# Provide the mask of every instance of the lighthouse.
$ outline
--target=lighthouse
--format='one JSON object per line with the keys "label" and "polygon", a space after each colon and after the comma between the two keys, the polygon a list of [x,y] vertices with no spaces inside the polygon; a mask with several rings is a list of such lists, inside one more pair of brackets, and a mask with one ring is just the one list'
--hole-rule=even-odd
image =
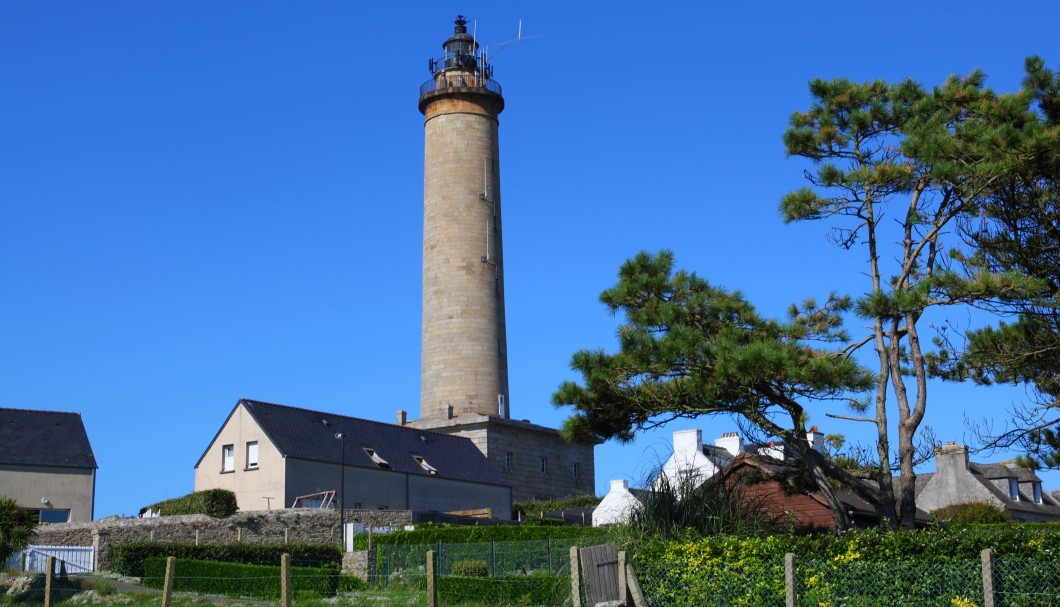
{"label": "lighthouse", "polygon": [[425,134],[422,339],[421,364],[421,419],[446,420],[475,414],[509,418],[507,354],[504,302],[504,285],[498,133],[498,116],[505,106],[500,87],[492,78],[492,69],[474,37],[467,30],[467,20],[457,17],[453,34],[444,42],[442,58],[429,60],[432,78],[421,86],[418,109],[423,113]]}
{"label": "lighthouse", "polygon": [[442,56],[429,60],[430,79],[420,86],[418,107],[424,118],[424,161],[421,391],[420,418],[409,421],[406,410],[398,410],[397,424],[466,437],[471,440],[512,487],[513,500],[547,498],[594,493],[594,444],[565,442],[557,430],[512,417],[509,396],[504,286],[505,274],[502,234],[498,118],[506,104],[488,59],[467,27],[467,20],[458,15],[452,35],[442,44]]}

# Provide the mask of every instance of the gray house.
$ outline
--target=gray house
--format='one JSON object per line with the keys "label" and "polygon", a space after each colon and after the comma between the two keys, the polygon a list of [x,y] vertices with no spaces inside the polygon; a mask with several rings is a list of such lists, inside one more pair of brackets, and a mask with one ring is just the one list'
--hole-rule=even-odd
{"label": "gray house", "polygon": [[76,413],[0,408],[0,496],[14,499],[18,505],[30,511],[40,523],[83,522],[91,521],[94,516],[94,496],[97,465],[80,414]]}
{"label": "gray house", "polygon": [[939,447],[936,451],[936,473],[918,475],[917,507],[929,512],[951,505],[963,503],[988,503],[1004,509],[1014,521],[1060,521],[1060,504],[1055,497],[1043,490],[1041,479],[1031,470],[1016,466],[1011,462],[991,464],[980,464],[969,461],[967,449],[964,445],[950,444]]}
{"label": "gray house", "polygon": [[240,510],[249,511],[293,506],[297,497],[323,493],[319,499],[343,505],[347,509],[398,509],[449,512],[490,508],[497,517],[508,517],[512,508],[511,488],[469,439],[341,415],[243,399],[237,403],[195,466],[195,491],[224,488],[235,492]]}

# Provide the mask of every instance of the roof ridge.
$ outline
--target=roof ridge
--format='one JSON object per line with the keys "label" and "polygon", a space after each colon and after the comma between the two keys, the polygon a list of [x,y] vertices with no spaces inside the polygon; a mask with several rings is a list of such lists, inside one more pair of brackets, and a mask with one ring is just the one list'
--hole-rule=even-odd
{"label": "roof ridge", "polygon": [[417,432],[426,433],[437,436],[452,437],[454,435],[431,430],[399,425],[394,423],[385,422],[325,411],[276,403],[245,398],[241,398],[240,403],[250,403],[283,408],[318,414],[324,414],[356,421],[402,429]]}
{"label": "roof ridge", "polygon": [[82,416],[81,412],[65,411],[44,410],[38,409],[26,409],[15,407],[0,407],[0,411],[12,411],[32,413],[46,413],[70,415]]}

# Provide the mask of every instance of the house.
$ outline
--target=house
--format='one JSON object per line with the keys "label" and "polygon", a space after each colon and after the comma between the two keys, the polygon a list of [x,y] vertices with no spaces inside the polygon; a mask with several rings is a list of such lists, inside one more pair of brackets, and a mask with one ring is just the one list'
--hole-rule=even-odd
{"label": "house", "polygon": [[628,480],[610,480],[610,490],[592,512],[592,525],[595,527],[628,522],[633,511],[639,503],[638,497],[630,490]]}
{"label": "house", "polygon": [[[788,446],[782,442],[745,443],[738,433],[726,432],[711,445],[703,443],[701,430],[682,430],[673,433],[673,453],[661,469],[655,484],[657,490],[665,480],[673,486],[689,479],[696,487],[717,474],[746,481],[744,488],[746,498],[755,500],[766,510],[801,531],[834,531],[836,527],[830,506],[823,495],[811,487],[793,491],[788,480],[798,473]],[[632,509],[638,504],[638,490],[629,488],[627,480],[612,480],[610,489],[592,515],[594,526],[628,522]],[[871,526],[879,523],[878,508],[847,487],[839,491],[838,496],[856,526]],[[814,425],[806,436],[814,450],[824,451],[825,435]],[[921,513],[920,519],[927,521],[927,517]]]}
{"label": "house", "polygon": [[325,502],[332,498],[347,509],[384,509],[425,510],[445,512],[490,508],[497,517],[509,517],[512,508],[511,488],[469,439],[324,412],[243,399],[237,403],[195,465],[195,491],[224,488],[235,492],[240,510],[249,511],[293,506],[297,497],[323,493]]}
{"label": "house", "polygon": [[0,408],[0,496],[14,499],[18,505],[30,511],[40,523],[87,522],[94,518],[94,497],[97,465],[80,414],[76,413]]}
{"label": "house", "polygon": [[1031,470],[1019,467],[1012,462],[985,464],[970,462],[966,446],[951,443],[937,448],[935,453],[936,473],[918,475],[917,507],[929,512],[960,503],[985,503],[1000,507],[1015,521],[1060,521],[1060,503],[1055,496],[1043,491],[1041,479]]}
{"label": "house", "polygon": [[[722,472],[726,478],[741,480],[744,499],[755,502],[768,514],[799,532],[835,532],[837,528],[831,506],[823,494],[805,478],[802,483],[792,482],[805,469],[793,465],[791,459],[784,460],[771,458],[744,452],[738,456],[730,467]],[[878,503],[867,500],[849,487],[844,487],[835,492],[855,527],[867,528],[878,526],[880,519]],[[926,524],[930,521],[926,514],[918,512],[917,519],[919,523]],[[875,489],[875,484],[866,488],[871,492]]]}

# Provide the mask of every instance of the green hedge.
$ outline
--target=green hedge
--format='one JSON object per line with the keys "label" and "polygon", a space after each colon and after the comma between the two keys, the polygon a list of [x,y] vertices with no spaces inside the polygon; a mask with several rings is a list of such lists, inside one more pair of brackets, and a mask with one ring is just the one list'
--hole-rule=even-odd
{"label": "green hedge", "polygon": [[1005,605],[1054,605],[1060,589],[1060,525],[1005,525],[952,529],[937,528],[889,533],[872,530],[813,536],[772,536],[761,538],[718,536],[628,546],[634,566],[650,603],[672,607],[698,606],[693,597],[713,596],[722,604],[750,607],[774,605],[783,600],[785,553],[795,554],[801,604],[884,605],[902,604],[908,607],[947,605],[959,599],[981,605],[980,552],[992,548],[995,556],[995,586]]}
{"label": "green hedge", "polygon": [[[373,547],[386,544],[421,544],[517,541],[569,538],[600,537],[604,542],[609,533],[607,529],[597,527],[536,525],[469,526],[420,524],[412,531],[399,530],[388,534],[372,535]],[[355,549],[362,550],[367,548],[367,534],[358,534],[356,538]]]}
{"label": "green hedge", "polygon": [[279,566],[282,554],[287,553],[291,555],[292,565],[312,567],[341,562],[341,550],[336,545],[281,544],[202,544],[167,542],[133,542],[116,546],[110,550],[109,571],[135,577],[144,577],[144,561],[150,558],[174,556],[179,559],[186,559],[222,562]]}
{"label": "green hedge", "polygon": [[438,582],[439,602],[444,605],[457,604],[498,605],[563,605],[569,601],[570,579],[562,576],[528,575],[526,576],[480,577],[439,577]]}
{"label": "green hedge", "polygon": [[[281,570],[280,566],[256,565],[185,559],[178,559],[175,564],[173,590],[226,596],[265,599],[275,599],[280,597],[281,587]],[[292,592],[297,595],[323,597],[334,596],[338,587],[339,571],[338,565],[322,567],[291,567]],[[143,584],[148,587],[163,588],[167,559],[154,557],[144,560]]]}
{"label": "green hedge", "polygon": [[144,509],[141,513],[149,509],[164,516],[194,514],[204,514],[216,518],[225,518],[235,513],[238,509],[236,496],[232,491],[223,489],[211,489],[193,493],[154,504]]}

